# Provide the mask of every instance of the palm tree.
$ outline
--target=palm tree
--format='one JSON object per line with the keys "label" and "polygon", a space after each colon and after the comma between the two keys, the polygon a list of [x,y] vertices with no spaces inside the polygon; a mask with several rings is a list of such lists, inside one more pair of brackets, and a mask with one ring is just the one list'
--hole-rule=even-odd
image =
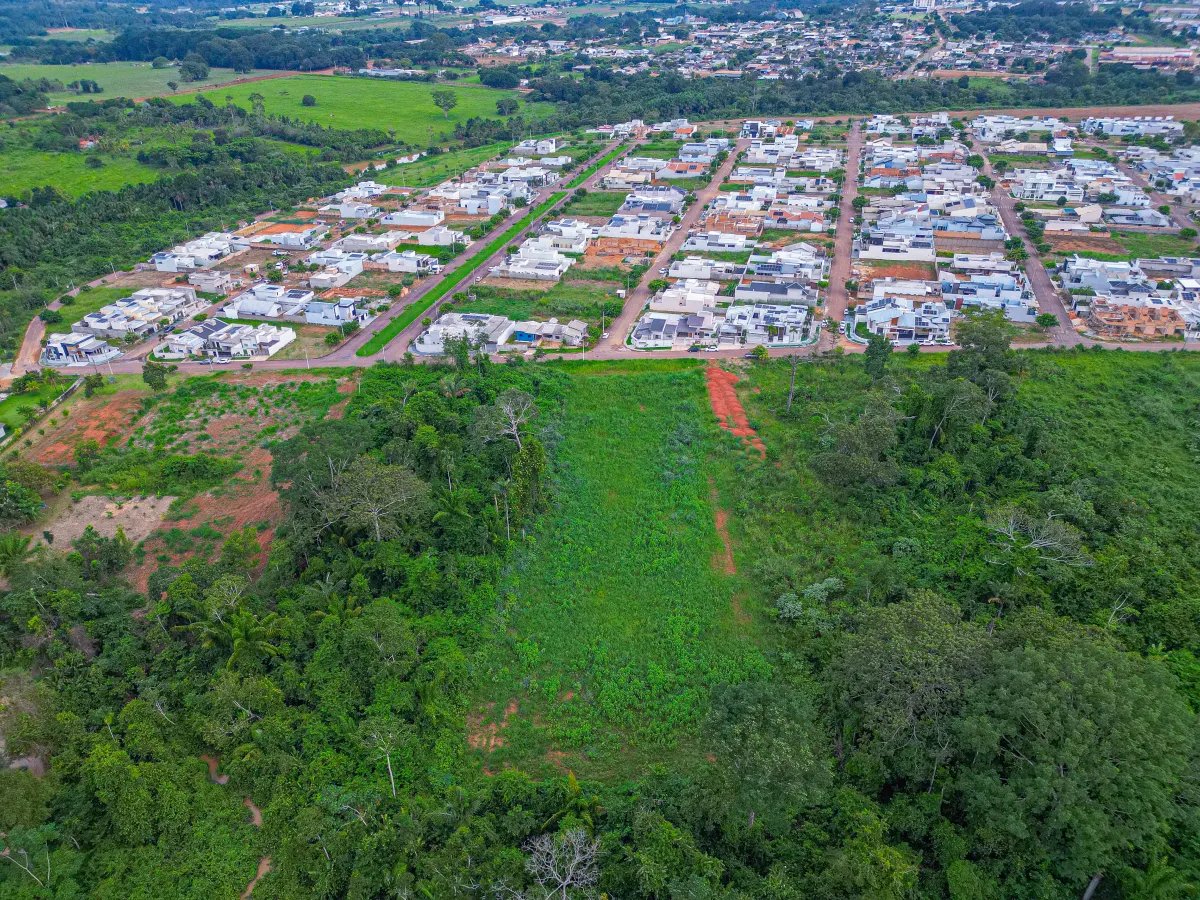
{"label": "palm tree", "polygon": [[0,537],[0,577],[7,578],[31,556],[31,537],[23,535],[17,532],[11,532]]}
{"label": "palm tree", "polygon": [[228,648],[231,653],[225,667],[231,669],[244,662],[258,663],[263,657],[276,657],[280,651],[270,643],[270,639],[278,636],[280,632],[278,615],[270,613],[261,620],[255,615],[239,607],[226,621],[217,620],[178,629],[182,631],[197,631],[201,636],[201,646],[207,649],[217,646]]}
{"label": "palm tree", "polygon": [[473,518],[463,498],[461,490],[458,494],[447,491],[438,490],[435,500],[438,511],[432,516],[432,522],[441,528],[443,532],[450,534],[469,523]]}

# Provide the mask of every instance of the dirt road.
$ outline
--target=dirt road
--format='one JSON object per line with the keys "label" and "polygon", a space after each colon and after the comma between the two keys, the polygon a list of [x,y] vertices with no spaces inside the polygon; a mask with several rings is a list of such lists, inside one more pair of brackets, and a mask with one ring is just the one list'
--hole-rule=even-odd
{"label": "dirt road", "polygon": [[678,252],[687,239],[689,230],[696,225],[706,206],[718,196],[720,186],[732,170],[738,156],[749,144],[748,140],[737,140],[726,159],[708,185],[696,192],[697,199],[682,217],[679,225],[656,256],[641,281],[626,297],[622,311],[609,327],[609,339],[601,341],[597,348],[613,350],[624,348],[625,338],[634,326],[650,297],[649,282],[661,277],[658,270],[669,265],[672,256]]}
{"label": "dirt road", "polygon": [[[992,200],[999,212],[1004,226],[1010,237],[1020,237],[1028,256],[1024,267],[1041,311],[1057,316],[1059,324],[1048,331],[1055,345],[1069,347],[1083,343],[1083,339],[1070,324],[1070,316],[1035,247],[1025,234],[1015,207],[1015,202],[998,180],[992,191]],[[989,158],[985,153],[983,173],[995,179]]]}
{"label": "dirt road", "polygon": [[846,176],[842,187],[833,261],[831,267],[825,306],[826,316],[840,322],[844,317],[849,301],[849,293],[845,286],[851,276],[855,210],[852,202],[859,195],[857,182],[861,157],[862,137],[860,124],[856,122],[848,133],[847,148]]}

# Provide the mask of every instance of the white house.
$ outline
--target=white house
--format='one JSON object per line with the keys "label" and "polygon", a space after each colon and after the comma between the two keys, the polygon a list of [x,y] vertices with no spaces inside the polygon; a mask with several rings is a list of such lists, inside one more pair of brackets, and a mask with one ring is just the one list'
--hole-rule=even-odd
{"label": "white house", "polygon": [[482,345],[486,352],[494,352],[511,337],[516,324],[507,317],[472,313],[448,313],[439,317],[412,345],[413,352],[424,355],[438,355],[444,353],[446,341],[467,338],[477,345]]}
{"label": "white house", "polygon": [[440,262],[434,257],[411,250],[399,251],[393,250],[388,253],[374,257],[373,261],[387,267],[388,271],[423,275],[428,274],[437,274],[441,270]]}
{"label": "white house", "polygon": [[443,211],[439,209],[416,209],[410,208],[390,212],[379,220],[384,224],[404,228],[431,228],[442,224],[446,218]]}

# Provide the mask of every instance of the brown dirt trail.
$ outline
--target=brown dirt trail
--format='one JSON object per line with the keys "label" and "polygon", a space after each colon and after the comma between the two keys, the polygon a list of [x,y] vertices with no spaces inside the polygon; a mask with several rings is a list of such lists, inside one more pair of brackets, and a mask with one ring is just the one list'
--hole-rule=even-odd
{"label": "brown dirt trail", "polygon": [[742,405],[734,389],[739,377],[734,373],[712,365],[706,369],[706,379],[711,407],[719,420],[720,427],[743,439],[744,443],[754,448],[765,460],[767,453],[766,448],[754,429],[750,426]]}

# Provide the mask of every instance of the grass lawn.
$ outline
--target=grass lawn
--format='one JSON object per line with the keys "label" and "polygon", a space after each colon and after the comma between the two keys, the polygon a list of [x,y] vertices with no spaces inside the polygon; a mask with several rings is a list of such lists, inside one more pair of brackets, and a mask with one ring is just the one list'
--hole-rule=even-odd
{"label": "grass lawn", "polygon": [[475,148],[453,151],[423,158],[415,162],[375,172],[370,176],[380,183],[392,186],[397,185],[420,187],[436,185],[465,170],[496,157],[511,145],[507,143],[496,143]]}
{"label": "grass lawn", "polygon": [[556,460],[555,508],[543,518],[531,550],[514,560],[501,593],[507,597],[509,638],[481,661],[485,695],[495,715],[519,705],[507,719],[504,746],[491,753],[490,769],[509,763],[535,773],[553,759],[581,774],[625,775],[669,753],[689,753],[692,735],[707,712],[711,686],[765,676],[770,668],[756,643],[754,625],[736,612],[743,579],[721,570],[722,544],[714,523],[716,489],[707,477],[732,474],[734,456],[708,405],[702,368],[667,360],[641,363],[573,364]]}
{"label": "grass lawn", "polygon": [[993,166],[1002,161],[1006,163],[1009,169],[1024,168],[1050,168],[1053,160],[1043,155],[994,153],[996,154],[988,154],[988,158]]}
{"label": "grass lawn", "polygon": [[1161,256],[1190,256],[1197,252],[1197,239],[1186,239],[1172,234],[1147,234],[1121,231],[1111,233],[1112,237],[1126,248],[1130,258],[1149,258]]}
{"label": "grass lawn", "polygon": [[457,311],[503,315],[515,320],[537,319],[543,321],[553,317],[563,321],[577,318],[599,327],[602,313],[610,320],[621,312],[623,302],[616,297],[615,291],[623,287],[622,283],[601,281],[577,281],[563,280],[544,293],[534,290],[510,290],[489,285],[477,285],[471,290],[477,297],[472,301],[455,302]]}
{"label": "grass lawn", "polygon": [[281,350],[272,359],[298,360],[303,362],[306,358],[316,359],[331,352],[331,347],[325,343],[326,336],[337,329],[330,326],[325,326],[291,323],[280,323],[296,330],[296,339]]}
{"label": "grass lawn", "polygon": [[[34,64],[0,65],[0,73],[16,80],[27,78],[48,78],[66,84],[81,79],[89,79],[98,82],[104,92],[99,95],[80,95],[70,91],[52,92],[46,96],[51,102],[61,104],[69,101],[94,99],[101,100],[113,97],[140,97],[163,96],[171,93],[166,83],[173,81],[180,82],[178,70],[174,68],[154,70],[149,63],[113,62],[69,66]],[[190,89],[221,85],[246,76],[229,69],[212,68],[208,79],[180,86],[185,89]],[[271,73],[257,70],[250,77]]]}
{"label": "grass lawn", "polygon": [[[484,88],[320,75],[297,75],[268,81],[232,86],[209,98],[222,103],[225,95],[233,96],[235,104],[250,108],[250,94],[262,93],[267,112],[341,129],[370,128],[386,131],[395,128],[397,140],[425,145],[442,133],[452,134],[455,125],[473,117],[497,118],[496,103],[501,98],[519,96],[513,92]],[[458,98],[458,104],[447,117],[432,101],[431,95],[434,90],[452,90]],[[527,118],[538,118],[554,109],[551,104],[521,104],[521,114]],[[313,107],[304,107],[301,102],[304,95],[312,95],[318,103]],[[195,100],[193,95],[179,97],[177,103]]]}
{"label": "grass lawn", "polygon": [[573,216],[610,216],[616,213],[628,195],[624,192],[590,192],[585,197],[571,200],[564,208],[564,215]]}
{"label": "grass lawn", "polygon": [[10,433],[14,428],[24,425],[25,418],[20,415],[20,410],[37,406],[41,400],[52,401],[70,386],[75,380],[75,374],[70,374],[55,385],[40,385],[37,390],[17,395],[12,395],[0,402],[0,420],[8,429]]}
{"label": "grass lawn", "polygon": [[70,28],[60,28],[58,29],[49,29],[47,34],[43,36],[34,36],[38,39],[81,43],[90,40],[98,42],[109,42],[115,37],[117,32],[104,29]]}
{"label": "grass lawn", "polygon": [[161,174],[158,170],[141,164],[131,157],[104,155],[102,168],[95,169],[87,167],[85,154],[79,153],[58,153],[14,148],[5,151],[0,159],[0,195],[19,197],[23,191],[52,184],[73,198],[97,190],[118,190],[126,185],[156,180]]}
{"label": "grass lawn", "polygon": [[82,291],[74,299],[73,304],[60,308],[63,318],[62,322],[47,326],[47,332],[53,334],[71,332],[71,325],[80,320],[86,315],[97,311],[105,305],[130,295],[133,289],[116,287],[100,287]]}

